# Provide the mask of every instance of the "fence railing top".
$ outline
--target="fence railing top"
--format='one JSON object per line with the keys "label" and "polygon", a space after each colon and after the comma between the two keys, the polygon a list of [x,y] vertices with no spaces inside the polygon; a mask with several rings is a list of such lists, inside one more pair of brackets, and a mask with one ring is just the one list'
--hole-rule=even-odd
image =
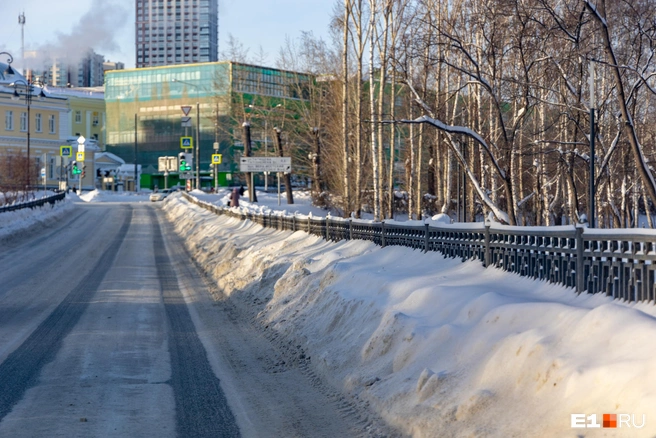
{"label": "fence railing top", "polygon": [[[656,230],[635,228],[627,229],[592,229],[585,226],[577,225],[551,226],[513,226],[505,225],[494,222],[476,222],[447,224],[441,221],[434,221],[430,219],[424,220],[410,220],[406,221],[384,220],[385,226],[400,228],[416,229],[423,228],[427,225],[432,229],[451,232],[484,232],[487,225],[490,232],[513,235],[526,235],[542,237],[551,237],[572,238],[576,237],[576,227],[582,228],[584,240],[637,240],[656,241]],[[346,222],[351,221],[355,224],[378,226],[382,223],[365,219],[345,218],[337,216],[317,216],[295,212],[272,210],[249,211],[245,209],[213,204],[200,200],[185,192],[182,192],[185,197],[195,202],[209,205],[226,212],[266,216],[270,215],[289,218],[296,217],[297,221],[306,219],[316,222],[329,219],[333,222]]]}
{"label": "fence railing top", "polygon": [[53,201],[61,200],[65,198],[66,194],[65,192],[61,192],[49,196],[45,196],[28,201],[20,202],[15,201],[11,203],[0,205],[0,212],[5,212],[18,210],[24,208],[28,208],[32,207],[36,205],[47,203]]}
{"label": "fence railing top", "polygon": [[583,235],[584,240],[593,240],[597,239],[602,240],[641,240],[656,241],[656,230],[652,229],[642,229],[638,228],[624,229],[596,229],[585,228]]}

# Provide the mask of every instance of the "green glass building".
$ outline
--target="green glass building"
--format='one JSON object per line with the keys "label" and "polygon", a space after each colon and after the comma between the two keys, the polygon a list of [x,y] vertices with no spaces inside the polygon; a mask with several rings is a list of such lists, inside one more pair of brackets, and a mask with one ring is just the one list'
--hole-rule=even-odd
{"label": "green glass building", "polygon": [[[200,172],[203,177],[202,186],[210,186],[210,165],[215,143],[219,144],[218,152],[224,156],[219,168],[225,185],[225,174],[238,171],[238,157],[243,151],[241,140],[241,125],[245,120],[263,128],[259,130],[253,128],[252,136],[254,150],[267,148],[254,155],[263,155],[272,151],[271,133],[276,117],[283,116],[283,110],[291,100],[297,102],[306,100],[305,91],[312,78],[305,74],[226,61],[222,62],[178,65],[111,71],[106,72],[105,86],[107,150],[130,162],[136,160],[142,167],[142,187],[157,185],[161,175],[158,171],[158,157],[177,156],[180,151],[180,137],[188,136],[199,139]],[[192,118],[186,122],[191,126],[183,127],[183,114],[182,107],[192,107],[187,116]],[[199,128],[198,138],[196,134],[197,117]]]}

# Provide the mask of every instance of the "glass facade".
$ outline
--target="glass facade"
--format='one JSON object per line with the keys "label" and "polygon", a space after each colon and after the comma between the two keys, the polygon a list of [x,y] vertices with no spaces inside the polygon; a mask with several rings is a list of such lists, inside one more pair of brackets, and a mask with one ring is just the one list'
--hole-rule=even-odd
{"label": "glass facade", "polygon": [[[192,136],[196,143],[196,117],[199,112],[200,166],[201,172],[209,171],[214,141],[220,142],[219,152],[224,156],[220,171],[236,170],[236,161],[233,157],[235,138],[239,143],[241,124],[250,104],[260,105],[263,99],[273,99],[276,104],[288,99],[298,100],[302,95],[303,84],[311,79],[307,76],[284,71],[228,62],[174,65],[161,67],[107,71],[105,83],[105,97],[107,117],[107,150],[130,162],[134,162],[136,137],[137,162],[142,165],[145,173],[157,173],[158,158],[162,156],[176,156],[180,151],[180,136]],[[191,126],[182,127],[183,106],[190,106]]]}
{"label": "glass facade", "polygon": [[307,99],[307,96],[302,96],[303,92],[302,87],[298,87],[299,78],[307,80],[305,76],[297,73],[269,68],[265,68],[241,64],[235,64],[236,67],[233,72],[234,91],[238,93],[254,94],[268,96],[284,98],[303,98]]}

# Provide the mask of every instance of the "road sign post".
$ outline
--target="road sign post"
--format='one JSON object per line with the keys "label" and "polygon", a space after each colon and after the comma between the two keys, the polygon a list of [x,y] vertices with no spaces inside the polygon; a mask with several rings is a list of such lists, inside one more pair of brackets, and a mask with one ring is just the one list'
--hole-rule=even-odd
{"label": "road sign post", "polygon": [[280,205],[281,190],[280,181],[280,173],[291,173],[292,168],[291,165],[291,157],[240,157],[240,172],[276,172],[278,175],[278,205]]}

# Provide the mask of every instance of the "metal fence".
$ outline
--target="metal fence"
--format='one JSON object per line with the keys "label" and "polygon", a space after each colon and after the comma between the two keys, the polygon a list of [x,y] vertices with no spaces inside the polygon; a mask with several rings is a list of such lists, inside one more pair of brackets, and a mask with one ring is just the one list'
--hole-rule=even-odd
{"label": "metal fence", "polygon": [[22,203],[2,206],[0,206],[0,213],[19,210],[21,209],[28,208],[32,209],[38,207],[40,207],[48,203],[54,206],[55,203],[64,199],[65,199],[65,192],[63,192],[47,197]]}
{"label": "metal fence", "polygon": [[548,227],[513,227],[494,224],[474,223],[451,225],[409,225],[393,223],[361,221],[352,219],[299,217],[288,215],[246,213],[206,203],[184,193],[185,199],[214,213],[244,220],[248,219],[265,227],[291,231],[304,231],[331,241],[359,239],[371,241],[383,247],[397,245],[428,251],[437,251],[448,257],[466,260],[479,260],[486,267],[495,267],[524,276],[574,288],[577,292],[600,293],[628,301],[654,301],[656,288],[656,231],[637,229],[605,230],[570,226]]}

